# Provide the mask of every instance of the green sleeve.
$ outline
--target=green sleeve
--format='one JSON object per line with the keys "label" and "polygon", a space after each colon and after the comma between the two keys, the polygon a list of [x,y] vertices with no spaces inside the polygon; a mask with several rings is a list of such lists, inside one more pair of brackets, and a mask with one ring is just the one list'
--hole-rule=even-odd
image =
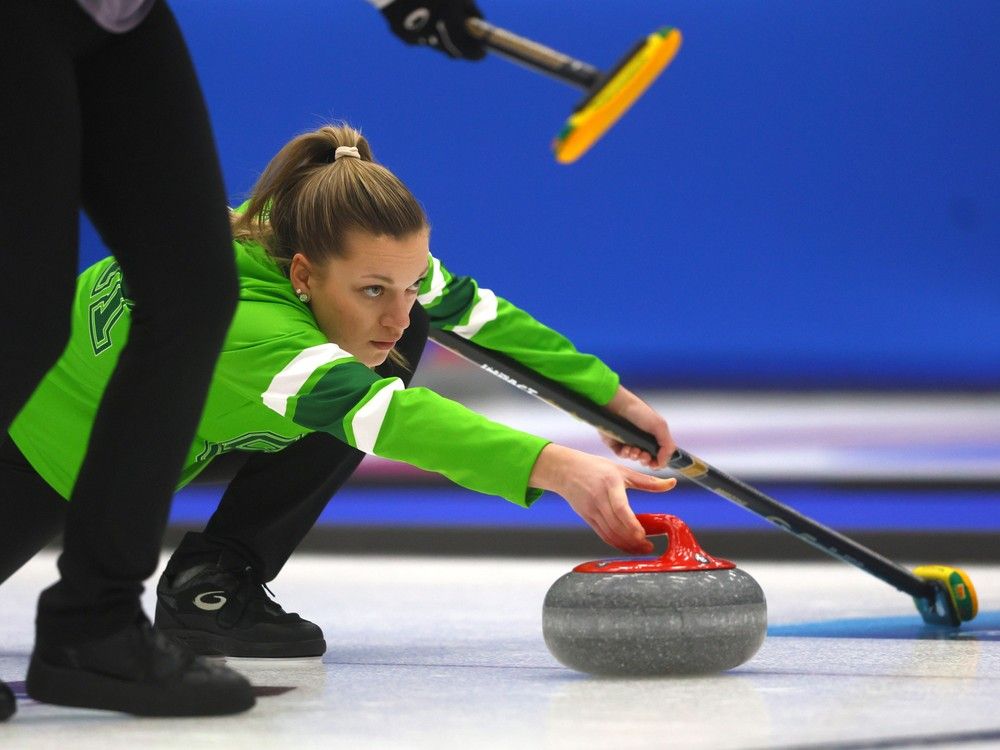
{"label": "green sleeve", "polygon": [[324,431],[363,451],[435,472],[468,489],[498,496],[526,507],[541,495],[541,491],[527,486],[531,471],[546,440],[492,421],[425,388],[405,388],[400,378],[383,378],[331,342],[299,352],[273,379],[261,398],[269,408],[308,430]]}
{"label": "green sleeve", "polygon": [[567,338],[536,320],[527,313],[478,284],[469,277],[452,275],[436,258],[431,257],[427,276],[421,286],[418,300],[428,312],[432,326],[441,330],[449,330],[480,345],[503,353],[532,369],[603,405],[612,399],[619,386],[619,376],[595,356],[579,352]]}

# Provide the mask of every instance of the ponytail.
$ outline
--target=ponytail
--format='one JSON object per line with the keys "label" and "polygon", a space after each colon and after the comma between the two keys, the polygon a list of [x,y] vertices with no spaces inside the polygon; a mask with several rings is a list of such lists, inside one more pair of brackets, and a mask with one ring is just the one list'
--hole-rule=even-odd
{"label": "ponytail", "polygon": [[[297,137],[284,146],[270,162],[253,189],[245,210],[231,214],[234,237],[260,243],[286,272],[295,253],[302,253],[312,262],[321,264],[330,257],[343,255],[345,234],[351,231],[360,231],[377,236],[405,237],[428,226],[425,214],[419,203],[402,182],[387,169],[374,161],[368,142],[358,131],[344,124],[325,126]],[[336,156],[339,147],[356,147],[357,157],[353,153]]]}

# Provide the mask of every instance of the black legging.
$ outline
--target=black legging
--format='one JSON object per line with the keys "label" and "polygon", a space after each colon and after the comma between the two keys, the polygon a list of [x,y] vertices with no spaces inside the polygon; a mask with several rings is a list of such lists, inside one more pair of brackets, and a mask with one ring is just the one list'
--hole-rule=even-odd
{"label": "black legging", "polygon": [[[235,307],[237,286],[221,177],[204,102],[182,37],[166,4],[159,1],[139,27],[120,36],[103,31],[71,0],[3,0],[0,4],[0,247],[8,282],[0,299],[4,335],[0,350],[0,426],[4,431],[66,343],[77,272],[78,212],[82,206],[120,264],[136,303],[129,338],[105,393],[68,512],[59,582],[41,594],[37,623],[39,638],[65,643],[104,636],[136,621],[142,583],[155,569],[172,493],[200,414],[217,354]],[[11,495],[9,485],[0,496],[0,510]]]}
{"label": "black legging", "polygon": [[[228,487],[203,533],[187,533],[168,563],[167,572],[172,573],[202,562],[219,562],[227,568],[240,569],[250,565],[258,581],[265,582],[273,579],[313,525],[332,496],[352,474],[365,454],[325,433],[312,433],[276,453],[234,453],[218,457],[199,478],[214,482],[228,481]],[[68,505],[31,467],[6,435],[0,446],[0,493],[8,499],[0,528],[0,584],[60,532]],[[408,370],[388,361],[376,370],[385,377],[398,376],[408,385],[427,341],[428,321],[426,312],[417,304],[411,315],[411,323],[396,347],[411,364]]]}

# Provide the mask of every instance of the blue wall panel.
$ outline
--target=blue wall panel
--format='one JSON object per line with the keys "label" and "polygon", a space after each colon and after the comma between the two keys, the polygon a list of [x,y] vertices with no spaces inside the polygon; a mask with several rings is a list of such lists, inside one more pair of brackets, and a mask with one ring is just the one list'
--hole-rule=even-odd
{"label": "blue wall panel", "polygon": [[[978,532],[983,533],[1000,532],[1000,515],[995,491],[974,489],[871,489],[827,486],[785,485],[759,489],[820,523],[842,531]],[[585,529],[586,525],[561,498],[549,492],[528,510],[494,497],[490,497],[453,487],[349,486],[339,491],[318,520],[319,525],[445,527],[473,526],[503,528],[532,527]],[[684,484],[665,496],[631,493],[630,504],[635,513],[671,513],[682,518],[694,529],[761,530],[774,528],[762,518],[699,488]],[[196,525],[204,523],[215,509],[223,491],[219,487],[205,485],[188,487],[178,493],[172,506],[171,519],[173,524]]]}
{"label": "blue wall panel", "polygon": [[[981,0],[952,3],[844,0],[834,3],[788,0],[705,2],[480,0],[489,20],[606,67],[642,34],[664,23],[682,28],[686,42],[672,68],[590,154],[570,168],[553,163],[547,145],[579,96],[574,90],[496,58],[470,65],[404,46],[389,33],[378,13],[362,0],[173,0],[209,100],[231,199],[239,201],[272,154],[292,135],[333,118],[347,119],[367,132],[378,157],[406,181],[426,206],[434,227],[432,247],[455,271],[469,273],[606,359],[629,377],[650,384],[996,387],[1000,373],[1000,2]],[[104,253],[88,233],[85,261]]]}

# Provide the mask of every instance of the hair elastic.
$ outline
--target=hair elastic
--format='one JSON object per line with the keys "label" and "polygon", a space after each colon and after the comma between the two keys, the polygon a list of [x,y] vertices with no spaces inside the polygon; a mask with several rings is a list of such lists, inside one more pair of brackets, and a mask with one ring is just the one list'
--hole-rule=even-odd
{"label": "hair elastic", "polygon": [[361,159],[360,153],[357,147],[351,146],[341,146],[336,148],[334,160],[338,159],[344,156]]}

